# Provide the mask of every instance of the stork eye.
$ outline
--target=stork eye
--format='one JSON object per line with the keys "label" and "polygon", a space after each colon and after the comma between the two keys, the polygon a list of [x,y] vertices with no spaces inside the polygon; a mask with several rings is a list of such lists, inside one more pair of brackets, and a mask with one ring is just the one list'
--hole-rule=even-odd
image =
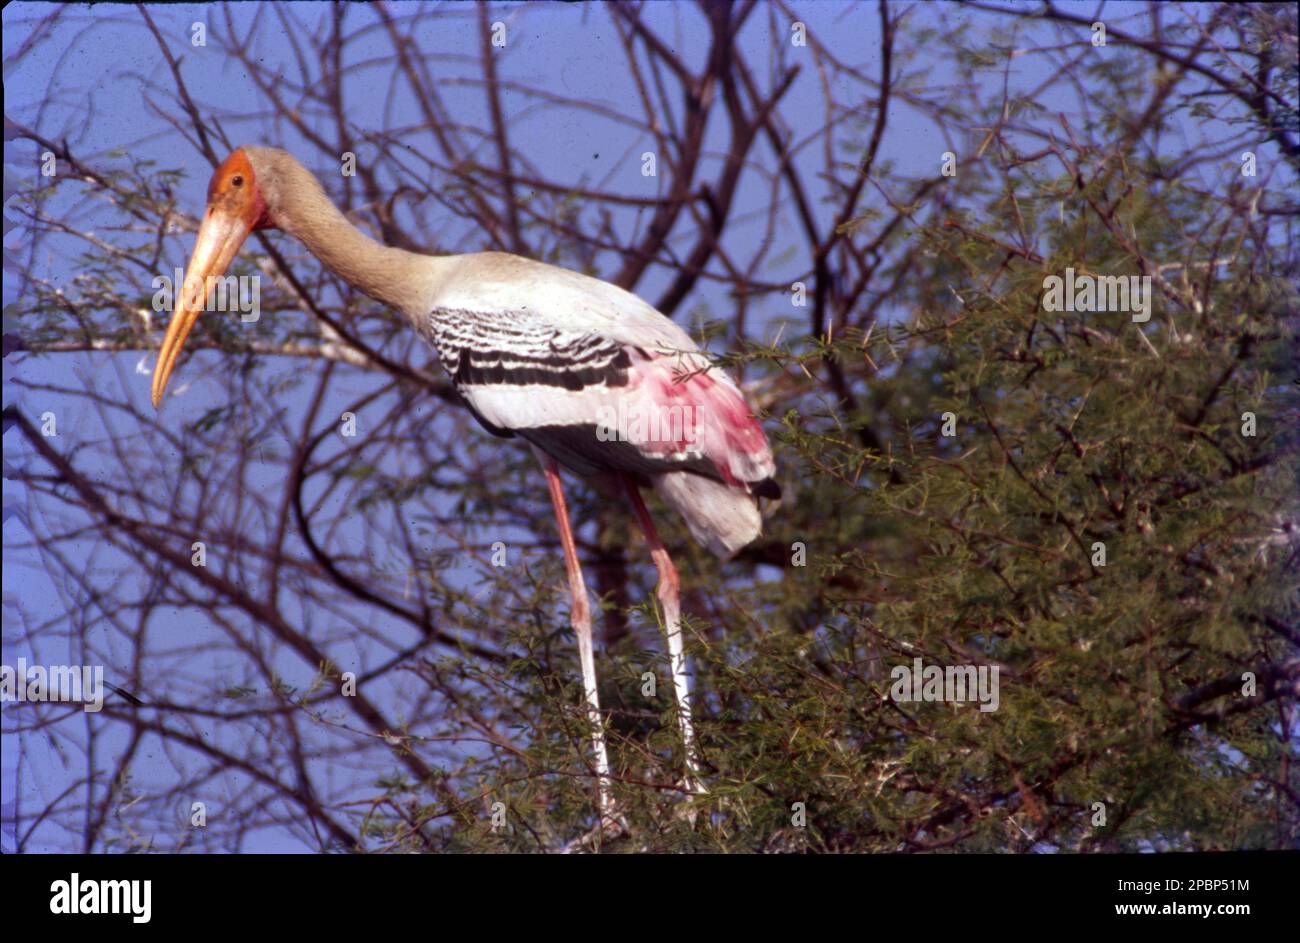
{"label": "stork eye", "polygon": [[231,182],[234,187],[242,187],[244,183],[244,179],[242,175],[236,175],[232,178]]}

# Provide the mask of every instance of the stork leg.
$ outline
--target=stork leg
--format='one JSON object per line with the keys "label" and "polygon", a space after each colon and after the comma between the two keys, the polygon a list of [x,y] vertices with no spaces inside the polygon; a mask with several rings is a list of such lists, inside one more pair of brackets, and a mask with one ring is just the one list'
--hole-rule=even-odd
{"label": "stork leg", "polygon": [[584,689],[591,726],[599,793],[600,830],[610,834],[621,828],[610,792],[610,771],[599,701],[593,651],[592,630],[589,601],[570,526],[557,463],[548,455],[539,452],[538,456],[543,464],[560,534],[571,591],[571,623],[577,637]]}
{"label": "stork leg", "polygon": [[622,476],[626,490],[644,534],[659,575],[657,594],[662,606],[680,728],[688,773],[685,784],[687,791],[693,794],[702,794],[704,790],[700,783],[700,769],[695,747],[690,701],[690,688],[681,629],[678,573],[667,550],[660,539],[652,519],[645,505],[636,482],[628,476]]}

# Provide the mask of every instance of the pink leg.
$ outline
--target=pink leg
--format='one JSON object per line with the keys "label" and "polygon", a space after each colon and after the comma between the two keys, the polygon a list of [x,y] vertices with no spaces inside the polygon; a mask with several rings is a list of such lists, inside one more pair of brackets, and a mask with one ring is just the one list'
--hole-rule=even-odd
{"label": "pink leg", "polygon": [[646,539],[659,575],[657,594],[664,612],[664,626],[668,645],[681,733],[683,741],[688,772],[686,787],[689,792],[698,794],[704,791],[699,782],[700,769],[695,748],[691,711],[689,679],[687,673],[680,619],[679,580],[677,571],[666,548],[661,541],[635,481],[624,475],[626,490]]}
{"label": "pink leg", "polygon": [[554,506],[571,590],[571,623],[577,637],[584,688],[592,730],[592,738],[598,782],[600,815],[602,827],[611,826],[615,815],[612,799],[610,794],[609,767],[598,694],[593,649],[591,620],[588,597],[569,521],[557,463],[549,456],[539,452],[546,476],[551,499]]}

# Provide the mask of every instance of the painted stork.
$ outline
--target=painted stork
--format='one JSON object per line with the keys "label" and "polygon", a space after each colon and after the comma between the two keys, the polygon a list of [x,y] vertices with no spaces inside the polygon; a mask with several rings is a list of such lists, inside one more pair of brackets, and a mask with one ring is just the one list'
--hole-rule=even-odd
{"label": "painted stork", "polygon": [[571,622],[577,638],[598,784],[600,831],[608,835],[622,828],[610,792],[610,772],[597,689],[588,598],[563,495],[559,469],[614,480],[627,495],[655,562],[690,793],[702,792],[691,714],[690,691],[681,634],[678,574],[643,501],[640,488],[651,485],[685,521],[695,540],[725,559],[756,538],[761,530],[760,502],[779,498],[769,441],[733,381],[709,362],[684,330],[636,296],[616,286],[581,274],[498,251],[435,257],[383,246],[356,229],[330,200],[319,180],[290,154],[280,149],[247,146],[234,150],[211,177],[206,210],[175,311],[164,338],[152,382],[152,404],[159,406],[188,334],[207,305],[208,288],[223,275],[249,234],[256,229],[280,229],[298,238],[330,270],[367,295],[401,312],[431,345],[474,417],[493,435],[525,438],[541,462],[554,508],[571,592]]}

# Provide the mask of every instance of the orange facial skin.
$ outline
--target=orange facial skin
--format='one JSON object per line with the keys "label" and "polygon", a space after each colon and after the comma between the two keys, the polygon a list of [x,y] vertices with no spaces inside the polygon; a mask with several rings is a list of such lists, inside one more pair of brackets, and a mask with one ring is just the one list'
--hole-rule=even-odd
{"label": "orange facial skin", "polygon": [[267,211],[266,204],[259,189],[252,166],[243,150],[236,149],[218,166],[210,180],[207,195],[209,213],[215,211],[250,222],[252,229],[262,229],[275,227]]}

